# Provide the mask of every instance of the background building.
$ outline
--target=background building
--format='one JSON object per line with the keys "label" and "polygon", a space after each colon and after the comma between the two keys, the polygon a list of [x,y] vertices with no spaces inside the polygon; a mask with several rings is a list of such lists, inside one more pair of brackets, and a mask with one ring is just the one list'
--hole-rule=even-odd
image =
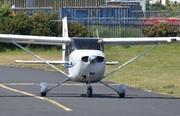
{"label": "background building", "polygon": [[[155,4],[157,2],[161,3],[161,4],[166,6],[166,0],[149,0],[150,5],[151,4]],[[178,4],[180,3],[180,0],[169,0],[169,5]]]}

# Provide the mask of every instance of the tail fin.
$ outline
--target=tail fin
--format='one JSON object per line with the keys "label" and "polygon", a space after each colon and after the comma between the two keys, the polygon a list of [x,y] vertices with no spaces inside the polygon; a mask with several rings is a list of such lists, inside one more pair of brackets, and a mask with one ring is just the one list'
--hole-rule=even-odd
{"label": "tail fin", "polygon": [[[63,23],[62,28],[62,37],[64,38],[68,38],[69,37],[68,32],[68,26],[67,21],[67,17],[64,17],[62,20]],[[62,61],[65,61],[65,56],[66,44],[63,44],[62,47]]]}
{"label": "tail fin", "polygon": [[65,17],[61,20],[63,21],[63,26],[62,33],[62,37],[67,38],[69,37],[68,32],[68,26],[67,21],[67,17]]}
{"label": "tail fin", "polygon": [[62,47],[62,61],[65,61],[65,56],[66,44],[63,44]]}

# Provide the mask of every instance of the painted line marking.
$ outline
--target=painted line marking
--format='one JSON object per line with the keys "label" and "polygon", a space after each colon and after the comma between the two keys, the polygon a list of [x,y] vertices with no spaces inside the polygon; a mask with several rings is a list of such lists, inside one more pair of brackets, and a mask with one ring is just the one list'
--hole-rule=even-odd
{"label": "painted line marking", "polygon": [[65,110],[66,111],[73,111],[73,110],[55,101],[50,99],[38,96],[37,96],[33,94],[22,91],[11,88],[6,86],[2,84],[0,84],[0,85],[2,88],[10,90],[16,92],[30,96],[35,98],[47,101]]}
{"label": "painted line marking", "polygon": [[[0,83],[3,85],[39,85],[41,84],[33,83]],[[63,84],[60,86],[64,86],[62,85],[67,86],[82,86],[86,84]],[[105,86],[101,84],[92,84],[93,87],[93,85],[98,86]],[[119,85],[117,84],[107,84],[112,86],[115,85]],[[47,84],[50,85],[57,85],[55,84]]]}

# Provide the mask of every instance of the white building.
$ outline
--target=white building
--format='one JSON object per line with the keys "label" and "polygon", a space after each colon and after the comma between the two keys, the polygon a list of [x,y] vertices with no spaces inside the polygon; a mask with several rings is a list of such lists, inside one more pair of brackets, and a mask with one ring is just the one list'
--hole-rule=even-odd
{"label": "white building", "polygon": [[[166,5],[166,0],[149,0],[150,4],[156,4],[154,3],[159,2],[163,5]],[[169,0],[170,3],[168,3],[172,5],[173,4],[180,4],[180,0]]]}
{"label": "white building", "polygon": [[141,7],[142,7],[143,12],[145,9],[146,11],[146,0],[106,0],[106,3],[111,2],[139,2]]}

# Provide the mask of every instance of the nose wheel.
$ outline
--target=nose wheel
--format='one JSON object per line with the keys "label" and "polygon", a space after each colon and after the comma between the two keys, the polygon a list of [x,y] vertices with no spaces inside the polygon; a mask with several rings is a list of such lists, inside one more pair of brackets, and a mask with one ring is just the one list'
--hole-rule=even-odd
{"label": "nose wheel", "polygon": [[87,97],[92,97],[93,90],[91,85],[88,84],[87,87]]}

